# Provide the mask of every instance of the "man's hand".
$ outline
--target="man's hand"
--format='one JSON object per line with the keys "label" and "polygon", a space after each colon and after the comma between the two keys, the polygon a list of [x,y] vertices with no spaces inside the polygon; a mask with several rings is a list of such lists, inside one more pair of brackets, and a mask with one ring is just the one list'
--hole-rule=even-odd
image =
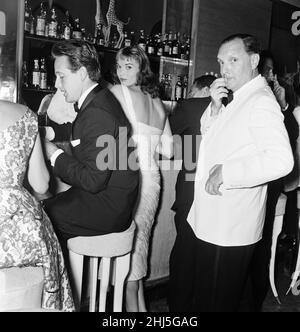
{"label": "man's hand", "polygon": [[218,78],[211,84],[210,89],[211,99],[212,103],[211,106],[212,114],[210,115],[217,115],[220,110],[222,106],[222,98],[227,98],[228,94],[228,89],[226,88],[225,79],[223,78]]}
{"label": "man's hand", "polygon": [[273,91],[276,98],[282,109],[285,109],[286,105],[287,107],[286,98],[286,93],[284,87],[282,87],[279,83],[277,79],[277,75],[275,75],[274,78],[274,87]]}
{"label": "man's hand", "polygon": [[48,160],[50,160],[51,157],[56,150],[58,150],[58,147],[54,144],[50,142],[50,141],[46,139],[47,140],[44,140],[45,145],[45,149]]}
{"label": "man's hand", "polygon": [[222,197],[222,193],[219,190],[220,187],[223,182],[222,171],[222,164],[218,164],[214,166],[213,166],[209,172],[209,177],[205,185],[205,188],[206,192],[212,195],[221,195]]}

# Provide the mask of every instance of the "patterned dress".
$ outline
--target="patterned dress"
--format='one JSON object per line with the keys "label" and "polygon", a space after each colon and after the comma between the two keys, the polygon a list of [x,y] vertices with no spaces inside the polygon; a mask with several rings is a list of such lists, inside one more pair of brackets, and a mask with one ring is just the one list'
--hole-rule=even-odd
{"label": "patterned dress", "polygon": [[22,117],[12,125],[0,132],[0,268],[31,266],[42,266],[44,273],[44,282],[42,307],[46,309],[53,309],[65,311],[74,311],[74,306],[68,279],[61,250],[50,221],[38,202],[22,185],[25,176],[29,158],[38,132],[37,116],[28,109]]}
{"label": "patterned dress", "polygon": [[[132,281],[141,279],[147,275],[149,241],[158,205],[161,188],[160,171],[155,156],[157,148],[161,140],[162,130],[139,121],[136,118],[132,100],[128,88],[122,85],[124,95],[127,107],[127,115],[131,123],[133,130],[133,139],[136,144],[136,148],[140,171],[140,183],[139,198],[134,217],[137,229],[135,238],[134,247],[132,254],[130,271],[127,280]],[[149,102],[151,104],[151,98],[148,94]]]}

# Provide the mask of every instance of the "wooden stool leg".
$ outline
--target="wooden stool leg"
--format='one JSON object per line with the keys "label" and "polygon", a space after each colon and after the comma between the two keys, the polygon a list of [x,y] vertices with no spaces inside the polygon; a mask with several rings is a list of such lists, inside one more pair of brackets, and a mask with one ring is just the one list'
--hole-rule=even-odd
{"label": "wooden stool leg", "polygon": [[129,271],[130,263],[130,254],[127,254],[127,255],[119,257],[116,258],[115,263],[115,279],[114,292],[114,296],[113,311],[116,312],[121,312],[122,310],[123,296],[123,288],[125,279],[127,276]]}
{"label": "wooden stool leg", "polygon": [[75,305],[77,310],[80,311],[81,299],[82,280],[83,266],[83,262],[84,256],[82,255],[77,254],[71,251],[69,251],[69,256],[71,271],[71,278],[72,282],[73,294]]}
{"label": "wooden stool leg", "polygon": [[90,283],[89,281],[90,288],[90,292],[89,311],[91,312],[95,312],[96,310],[96,300],[97,290],[98,270],[98,258],[96,257],[90,257]]}
{"label": "wooden stool leg", "polygon": [[110,264],[111,260],[110,258],[102,257],[99,269],[100,278],[99,299],[99,312],[105,312],[106,306],[106,298],[110,275]]}

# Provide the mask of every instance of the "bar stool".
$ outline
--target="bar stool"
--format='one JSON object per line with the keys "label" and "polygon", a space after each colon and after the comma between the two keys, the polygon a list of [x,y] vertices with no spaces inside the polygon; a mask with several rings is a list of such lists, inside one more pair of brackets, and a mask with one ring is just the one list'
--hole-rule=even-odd
{"label": "bar stool", "polygon": [[31,310],[33,311],[41,309],[42,299],[42,294],[44,282],[43,267],[12,267],[8,268],[0,269],[0,311],[8,311]]}
{"label": "bar stool", "polygon": [[[82,286],[83,266],[84,255],[90,258],[90,291],[89,312],[95,312],[96,306],[96,298],[98,274],[99,273],[100,284],[99,295],[99,312],[105,312],[106,306],[106,298],[109,281],[112,276],[114,280],[113,312],[122,312],[123,288],[125,279],[129,271],[130,263],[130,256],[133,244],[134,234],[136,226],[133,220],[130,227],[125,231],[118,233],[112,233],[98,236],[76,237],[68,240],[68,244],[71,272],[71,276],[74,283],[74,293],[75,303],[80,307]],[[99,269],[99,258],[101,258],[101,263]],[[111,270],[111,261],[114,267]],[[110,274],[113,270],[113,276]]]}
{"label": "bar stool", "polygon": [[283,223],[283,217],[285,212],[286,202],[287,198],[285,194],[281,193],[279,197],[278,201],[276,205],[276,209],[274,222],[273,229],[272,237],[271,256],[269,266],[269,278],[272,291],[274,296],[279,304],[281,304],[276,287],[275,282],[275,263],[276,253],[277,243],[278,237],[281,232]]}
{"label": "bar stool", "polygon": [[[292,280],[288,290],[286,294],[288,294],[290,290],[292,290],[296,285],[298,279],[300,275],[300,245],[298,245],[298,250],[296,263],[295,270],[292,276]],[[298,218],[298,239],[299,241],[300,227],[300,205],[300,192],[298,188],[297,195],[297,200]]]}

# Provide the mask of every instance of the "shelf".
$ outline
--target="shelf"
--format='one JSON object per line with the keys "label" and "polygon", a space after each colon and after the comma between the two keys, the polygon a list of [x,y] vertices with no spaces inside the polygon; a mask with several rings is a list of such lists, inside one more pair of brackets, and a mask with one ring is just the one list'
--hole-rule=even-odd
{"label": "shelf", "polygon": [[46,93],[55,93],[56,91],[56,89],[45,89],[29,88],[23,87],[22,90],[26,92],[31,92],[44,93],[48,94]]}
{"label": "shelf", "polygon": [[187,60],[175,58],[163,56],[162,55],[161,60],[172,64],[177,64],[181,65],[188,66],[191,64],[189,60]]}

